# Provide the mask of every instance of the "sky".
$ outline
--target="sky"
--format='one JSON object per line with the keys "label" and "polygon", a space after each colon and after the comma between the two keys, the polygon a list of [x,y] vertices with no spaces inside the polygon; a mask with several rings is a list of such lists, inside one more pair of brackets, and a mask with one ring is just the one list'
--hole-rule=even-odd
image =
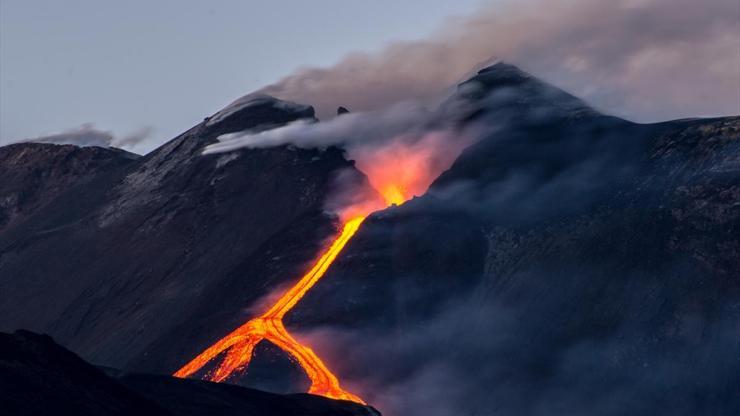
{"label": "sky", "polygon": [[244,94],[259,90],[287,100],[313,105],[322,120],[331,115],[340,104],[354,111],[382,110],[407,99],[427,106],[483,62],[499,57],[586,100],[599,110],[642,123],[680,118],[740,115],[740,0],[523,0],[313,1],[82,1],[0,0],[0,145],[24,139],[102,143],[144,153],[184,131]]}
{"label": "sky", "polygon": [[165,142],[240,96],[278,80],[300,66],[329,66],[353,50],[374,51],[391,41],[422,38],[449,17],[470,13],[478,7],[480,0],[367,1],[325,0],[314,2],[278,0],[262,1],[80,1],[1,0],[0,5],[0,145],[17,140],[58,133],[87,123],[118,136],[134,135],[146,132],[150,142]]}

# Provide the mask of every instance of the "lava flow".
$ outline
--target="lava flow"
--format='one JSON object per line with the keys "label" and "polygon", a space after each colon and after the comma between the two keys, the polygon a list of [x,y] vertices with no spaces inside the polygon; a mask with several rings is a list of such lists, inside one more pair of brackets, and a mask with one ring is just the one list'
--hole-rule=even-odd
{"label": "lava flow", "polygon": [[212,360],[224,354],[225,356],[216,369],[205,375],[207,379],[218,382],[225,380],[235,372],[245,370],[251,359],[256,345],[263,340],[267,340],[292,356],[304,370],[312,383],[308,392],[330,398],[348,400],[364,404],[361,398],[343,389],[338,379],[327,367],[312,349],[302,344],[288,333],[282,321],[285,316],[324,274],[360,226],[369,213],[393,205],[400,205],[412,196],[422,193],[441,170],[449,166],[460,149],[448,146],[445,138],[437,134],[429,134],[410,144],[401,141],[379,148],[366,148],[354,151],[358,167],[366,174],[372,189],[372,195],[358,195],[365,197],[363,201],[344,208],[340,216],[344,222],[342,231],[306,274],[265,312],[241,326],[208,348],[176,372],[173,376],[188,377],[199,371]]}
{"label": "lava flow", "polygon": [[358,229],[365,217],[361,215],[346,222],[340,234],[307,273],[292,287],[266,312],[260,316],[249,321],[204,351],[175,373],[175,377],[187,377],[198,371],[207,363],[223,352],[229,350],[217,369],[205,377],[212,381],[221,382],[236,371],[244,370],[251,360],[254,347],[263,340],[268,340],[295,358],[306,373],[311,382],[309,393],[325,396],[330,398],[348,400],[364,404],[363,400],[357,396],[342,389],[337,378],[310,348],[301,344],[288,333],[282,322],[284,316],[324,274],[341,251]]}

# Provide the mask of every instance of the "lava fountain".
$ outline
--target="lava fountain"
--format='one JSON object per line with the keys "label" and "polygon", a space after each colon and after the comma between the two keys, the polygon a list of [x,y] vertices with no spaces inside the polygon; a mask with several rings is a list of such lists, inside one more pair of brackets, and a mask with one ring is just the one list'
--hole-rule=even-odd
{"label": "lava fountain", "polygon": [[[271,342],[294,358],[305,372],[311,383],[308,393],[365,404],[360,397],[343,389],[338,379],[312,349],[292,337],[283,324],[283,318],[321,278],[359,228],[366,217],[375,210],[396,204],[400,205],[411,197],[422,193],[441,170],[450,165],[457,152],[445,152],[439,157],[439,143],[442,137],[431,134],[411,143],[400,140],[379,148],[357,149],[353,154],[358,166],[368,177],[370,184],[377,192],[364,203],[345,208],[340,215],[344,223],[340,233],[301,279],[281,296],[267,311],[247,322],[212,345],[173,374],[177,377],[189,377],[200,370],[208,363],[225,353],[225,356],[215,369],[203,377],[212,381],[222,382],[234,373],[246,370],[252,357],[255,346],[264,340]],[[377,202],[378,193],[384,202]]]}

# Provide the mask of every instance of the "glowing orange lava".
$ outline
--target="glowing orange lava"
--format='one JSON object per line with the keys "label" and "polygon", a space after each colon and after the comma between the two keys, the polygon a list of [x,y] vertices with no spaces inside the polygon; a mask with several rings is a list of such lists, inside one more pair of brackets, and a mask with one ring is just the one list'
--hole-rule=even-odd
{"label": "glowing orange lava", "polygon": [[264,339],[271,342],[295,358],[306,373],[311,382],[309,393],[325,396],[330,398],[348,400],[364,404],[363,400],[357,396],[342,389],[337,378],[311,349],[294,339],[287,331],[282,322],[284,316],[324,274],[340,252],[355,233],[365,218],[364,216],[351,219],[345,224],[341,233],[307,273],[299,281],[277,300],[271,308],[260,316],[249,321],[211,346],[173,374],[177,377],[188,377],[199,370],[210,361],[225,351],[226,356],[217,368],[205,377],[219,383],[236,371],[244,370],[250,362],[255,346]]}
{"label": "glowing orange lava", "polygon": [[423,194],[440,172],[449,167],[469,141],[464,138],[453,140],[444,134],[431,132],[419,138],[411,139],[402,137],[384,146],[359,148],[351,152],[351,157],[356,160],[356,165],[367,177],[371,185],[383,198],[386,206],[394,204],[399,205],[413,196]]}
{"label": "glowing orange lava", "polygon": [[339,214],[345,223],[339,235],[305,275],[285,293],[264,313],[241,326],[212,345],[176,372],[174,376],[186,378],[199,371],[212,360],[224,354],[225,356],[216,369],[206,375],[207,380],[222,382],[235,372],[246,370],[256,345],[263,340],[267,340],[292,356],[304,370],[312,383],[308,392],[330,398],[348,400],[364,404],[361,398],[342,389],[337,378],[314,352],[291,336],[283,325],[282,319],[324,274],[360,226],[370,212],[392,205],[400,205],[413,196],[423,193],[440,171],[448,168],[462,147],[459,141],[457,147],[449,145],[445,137],[438,134],[428,134],[408,144],[403,139],[381,148],[357,150],[353,154],[358,166],[367,176],[372,187],[372,195],[364,195],[365,200],[344,208]]}

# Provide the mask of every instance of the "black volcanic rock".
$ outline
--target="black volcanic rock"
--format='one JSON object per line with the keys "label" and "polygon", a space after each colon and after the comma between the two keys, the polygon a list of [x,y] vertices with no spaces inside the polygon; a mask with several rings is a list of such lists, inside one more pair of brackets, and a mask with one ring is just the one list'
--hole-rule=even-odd
{"label": "black volcanic rock", "polygon": [[[0,235],[0,293],[14,293],[0,298],[0,329],[27,328],[52,334],[61,343],[95,363],[114,367],[172,373],[204,346],[243,322],[245,307],[301,273],[326,238],[335,231],[335,219],[324,212],[325,200],[339,171],[360,175],[337,148],[320,150],[286,147],[255,149],[203,156],[202,149],[224,131],[260,128],[306,117],[308,108],[263,97],[220,113],[153,151],[110,172],[100,169],[81,185],[62,189],[54,184],[77,181],[76,170],[58,170],[54,177],[40,176],[40,189],[60,188],[59,194],[43,193],[45,205],[25,221]],[[2,165],[7,174],[0,177],[0,189],[34,189],[18,181],[28,169],[44,169],[50,162],[42,157],[37,166],[28,164]],[[111,150],[35,145],[74,150],[73,155]],[[2,148],[12,161],[23,147]]]}
{"label": "black volcanic rock", "polygon": [[114,379],[53,342],[52,338],[25,331],[18,331],[13,334],[0,333],[0,404],[4,414],[19,416],[24,415],[147,415],[216,416],[238,415],[301,416],[380,416],[374,409],[348,402],[332,400],[306,394],[283,396],[240,387],[161,376],[122,373],[107,369],[112,373],[117,373]]}
{"label": "black volcanic rock", "polygon": [[39,335],[26,331],[18,331],[13,334],[0,333],[0,404],[4,415],[46,415],[50,414],[71,415],[166,415],[171,413],[131,391],[108,377],[101,371],[86,363],[74,354],[56,345],[50,337]]}
{"label": "black volcanic rock", "polygon": [[361,405],[351,402],[334,400],[308,394],[299,394],[281,395],[232,385],[181,379],[163,376],[133,374],[121,376],[118,380],[125,386],[160,405],[176,415],[191,416],[237,416],[246,415],[285,416],[380,416],[380,412],[371,407]]}
{"label": "black volcanic rock", "polygon": [[133,162],[139,156],[125,151],[113,148],[89,147],[79,147],[71,145],[62,145],[31,143],[19,143],[0,147],[0,187],[0,233],[31,216],[39,209],[48,204],[71,187],[78,186],[86,183],[96,176],[118,169]]}
{"label": "black volcanic rock", "polygon": [[473,77],[460,84],[454,98],[477,104],[480,111],[474,111],[470,116],[471,120],[484,115],[490,120],[494,119],[499,123],[505,122],[510,123],[516,121],[527,124],[540,123],[544,118],[575,119],[600,115],[580,99],[560,89],[540,80],[512,65],[500,62],[482,69]]}
{"label": "black volcanic rock", "polygon": [[342,106],[340,106],[337,108],[337,112],[336,112],[338,116],[343,114],[347,114],[351,112],[346,108]]}

